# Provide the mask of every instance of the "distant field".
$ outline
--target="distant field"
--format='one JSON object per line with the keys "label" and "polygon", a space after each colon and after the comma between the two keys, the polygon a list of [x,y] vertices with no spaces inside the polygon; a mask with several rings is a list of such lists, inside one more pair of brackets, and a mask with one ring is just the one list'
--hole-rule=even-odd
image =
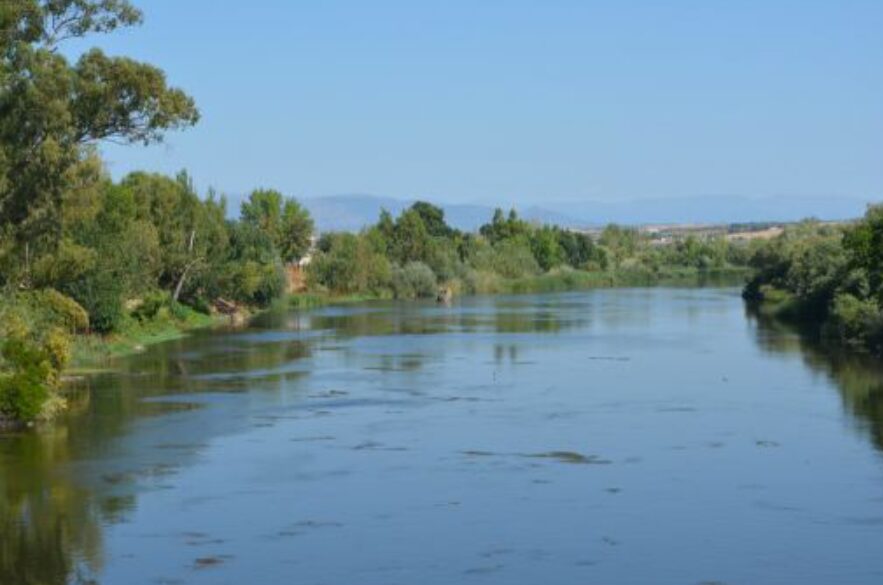
{"label": "distant field", "polygon": [[784,228],[780,226],[774,226],[769,228],[753,231],[749,231],[734,233],[730,233],[726,235],[727,239],[732,241],[753,240],[762,240],[771,239],[781,234],[784,230]]}

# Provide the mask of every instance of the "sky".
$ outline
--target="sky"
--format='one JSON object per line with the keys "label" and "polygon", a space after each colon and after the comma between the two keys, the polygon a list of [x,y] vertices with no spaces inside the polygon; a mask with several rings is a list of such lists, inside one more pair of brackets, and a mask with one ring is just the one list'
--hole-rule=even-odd
{"label": "sky", "polygon": [[447,0],[362,0],[217,2],[206,0],[135,0],[147,18],[141,27],[89,40],[111,53],[128,55],[163,67],[171,83],[193,94],[203,115],[198,127],[168,136],[164,144],[151,147],[104,147],[110,171],[116,178],[135,168],[170,173],[187,168],[198,186],[236,194],[268,186],[299,197],[362,193],[405,198],[422,197],[441,202],[521,205],[568,201],[736,195],[753,196],[883,197],[883,1],[745,0],[733,1]]}

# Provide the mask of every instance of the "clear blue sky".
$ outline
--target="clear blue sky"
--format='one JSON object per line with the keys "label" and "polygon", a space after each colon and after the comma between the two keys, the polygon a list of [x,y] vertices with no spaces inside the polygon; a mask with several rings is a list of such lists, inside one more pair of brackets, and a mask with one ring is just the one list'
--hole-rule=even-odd
{"label": "clear blue sky", "polygon": [[239,194],[266,185],[300,196],[366,192],[397,197],[426,196],[440,201],[527,204],[553,200],[607,199],[727,194],[883,197],[883,1],[744,0],[736,1],[410,1],[134,0],[147,14],[144,26],[99,41],[107,50],[154,62],[197,99],[204,118],[196,129],[169,136],[165,146],[104,149],[115,177],[135,167],[167,172],[188,168],[199,185]]}

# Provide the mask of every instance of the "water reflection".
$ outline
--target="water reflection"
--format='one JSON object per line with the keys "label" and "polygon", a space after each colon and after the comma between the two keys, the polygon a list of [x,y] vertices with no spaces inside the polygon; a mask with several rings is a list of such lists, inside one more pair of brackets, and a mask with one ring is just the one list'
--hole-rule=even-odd
{"label": "water reflection", "polygon": [[804,364],[813,371],[825,376],[840,391],[845,409],[855,417],[859,426],[866,429],[877,449],[883,450],[883,363],[873,356],[826,345],[820,342],[817,331],[788,324],[748,308],[745,314],[754,328],[757,343],[764,351],[774,354],[787,354],[799,356]]}
{"label": "water reflection", "polygon": [[[394,344],[375,355],[345,343],[358,337],[431,336],[458,333],[555,333],[583,322],[560,312],[569,308],[566,301],[537,304],[517,299],[497,307],[492,300],[443,308],[432,305],[380,304],[342,308],[333,307],[308,313],[271,313],[260,316],[248,331],[200,333],[184,340],[170,342],[114,364],[115,371],[75,381],[70,388],[71,411],[48,430],[0,437],[0,583],[21,585],[67,583],[97,583],[103,566],[102,526],[121,522],[136,507],[138,490],[161,485],[174,470],[195,460],[201,447],[215,435],[235,432],[244,422],[217,412],[202,416],[207,396],[226,393],[290,391],[300,377],[310,376],[314,352],[343,352],[343,364],[366,372],[417,372],[433,358],[425,345],[418,351],[404,351]],[[494,345],[494,360],[518,360],[516,344]],[[186,425],[144,424],[177,413],[191,413]]]}
{"label": "water reflection", "polygon": [[[737,390],[726,378],[757,366],[757,346],[772,356],[799,356],[809,368],[834,381],[848,409],[867,426],[878,449],[883,449],[883,368],[867,359],[827,353],[779,324],[750,317],[751,333],[746,336],[740,298],[733,290],[632,290],[537,296],[472,298],[453,305],[381,303],[262,315],[248,329],[201,333],[118,362],[116,371],[83,378],[71,390],[72,411],[49,430],[0,438],[0,584],[108,583],[138,574],[120,568],[120,551],[163,550],[170,540],[185,549],[171,571],[199,571],[182,580],[213,583],[211,570],[227,570],[227,552],[273,561],[292,553],[277,535],[298,539],[297,552],[320,555],[304,571],[321,564],[321,555],[351,549],[347,563],[326,563],[329,583],[349,562],[376,570],[373,543],[389,520],[418,542],[426,527],[440,530],[453,551],[467,551],[483,533],[491,540],[501,522],[526,523],[513,537],[523,550],[539,551],[565,532],[579,537],[548,553],[575,556],[555,565],[572,582],[597,560],[653,535],[643,517],[674,525],[675,508],[689,514],[695,504],[680,497],[693,489],[735,500],[745,493],[726,483],[728,469],[763,469],[762,481],[773,483],[760,457],[777,457],[785,478],[800,461],[778,435],[754,434],[757,417],[745,408],[764,395],[753,377]],[[244,520],[222,535],[242,548],[236,551],[188,551],[178,541],[216,542],[218,534],[196,538],[158,530],[150,544],[116,541],[116,530],[130,521],[143,531],[144,511],[155,494],[165,494],[184,515],[181,492],[204,508],[189,517],[208,523],[220,516]],[[403,567],[420,567],[406,582],[445,583],[473,573],[445,574],[420,546],[395,560]],[[184,488],[178,484],[189,471],[204,469],[206,453],[220,442],[230,448],[217,471]],[[779,358],[775,372],[785,384],[805,378],[805,367]],[[271,524],[284,512],[271,497],[307,514],[278,529]],[[244,459],[269,457],[261,466],[246,467],[260,482],[234,466],[237,451]],[[513,553],[507,564],[526,567],[543,555]],[[744,430],[747,439],[732,467],[726,458]],[[328,534],[327,549],[303,534]],[[230,486],[230,493],[213,493],[213,479]],[[577,541],[602,544],[577,554]],[[186,534],[209,533],[203,526],[187,526]],[[720,516],[721,523],[739,524],[740,516]],[[456,532],[465,520],[476,530]],[[468,516],[452,516],[470,505]],[[367,583],[387,582],[376,574]]]}
{"label": "water reflection", "polygon": [[96,500],[91,492],[62,477],[57,477],[57,470],[70,461],[67,436],[64,428],[41,434],[24,434],[0,440],[0,583],[29,585],[73,582],[85,582],[102,567],[101,522],[116,517],[115,503],[104,507],[106,501]]}

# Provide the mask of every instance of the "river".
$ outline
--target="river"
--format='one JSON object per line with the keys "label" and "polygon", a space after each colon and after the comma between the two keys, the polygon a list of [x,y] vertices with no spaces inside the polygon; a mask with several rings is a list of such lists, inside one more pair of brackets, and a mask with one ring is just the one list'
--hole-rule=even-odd
{"label": "river", "polygon": [[92,375],[78,384],[67,417],[42,432],[0,436],[0,585],[71,583],[132,584],[598,584],[880,584],[883,577],[883,371],[872,360],[823,352],[786,328],[757,320],[747,312],[736,288],[647,288],[545,295],[462,298],[450,306],[416,303],[373,303],[261,316],[248,329],[205,331],[117,361],[113,372]]}

